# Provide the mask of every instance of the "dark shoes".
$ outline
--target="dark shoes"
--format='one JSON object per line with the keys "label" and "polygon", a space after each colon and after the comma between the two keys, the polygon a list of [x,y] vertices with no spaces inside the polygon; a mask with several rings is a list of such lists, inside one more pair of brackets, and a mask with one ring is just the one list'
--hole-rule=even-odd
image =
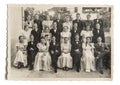
{"label": "dark shoes", "polygon": [[104,74],[102,70],[100,70],[100,74]]}
{"label": "dark shoes", "polygon": [[80,72],[80,70],[78,69],[75,71]]}

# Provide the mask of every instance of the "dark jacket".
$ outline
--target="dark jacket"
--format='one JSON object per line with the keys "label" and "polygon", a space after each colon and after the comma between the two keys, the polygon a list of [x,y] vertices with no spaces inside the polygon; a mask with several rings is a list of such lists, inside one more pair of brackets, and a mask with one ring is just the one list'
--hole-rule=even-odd
{"label": "dark jacket", "polygon": [[104,31],[103,30],[99,30],[99,34],[97,30],[93,30],[93,36],[92,41],[95,43],[97,43],[97,38],[99,37],[103,38],[102,39],[103,44],[105,41]]}
{"label": "dark jacket", "polygon": [[[52,43],[54,42],[51,42],[49,47],[49,51],[52,57],[53,56],[59,57],[61,53],[60,46],[57,42],[54,44]],[[53,50],[54,53],[52,53]]]}
{"label": "dark jacket", "polygon": [[72,45],[75,41],[75,35],[78,34],[80,35],[79,31],[77,29],[76,32],[72,29],[71,32],[71,43]]}
{"label": "dark jacket", "polygon": [[60,33],[61,32],[63,31],[63,21],[61,20],[56,20],[58,19],[54,20],[54,22],[57,22],[57,27]]}
{"label": "dark jacket", "polygon": [[35,18],[34,23],[36,23],[40,32],[42,32],[42,21],[40,20],[36,20]]}
{"label": "dark jacket", "polygon": [[58,27],[55,33],[54,29],[51,29],[50,32],[52,35],[53,36],[57,37],[56,38],[56,41],[59,42],[60,42],[60,30],[58,30]]}
{"label": "dark jacket", "polygon": [[[76,56],[77,55],[81,56],[82,54],[82,45],[80,41],[78,42],[75,41],[72,45],[72,53],[71,51],[72,56]],[[79,52],[76,52],[77,49],[79,49]]]}
{"label": "dark jacket", "polygon": [[90,25],[90,30],[94,29],[93,28],[93,21],[91,20],[85,20],[84,23],[84,28],[86,28],[86,26]]}
{"label": "dark jacket", "polygon": [[78,22],[76,18],[74,21],[73,19],[73,24],[76,23],[78,24],[78,30],[81,34],[81,30],[83,30],[83,23],[80,19]]}
{"label": "dark jacket", "polygon": [[95,30],[96,28],[96,24],[99,23],[100,25],[100,27],[103,31],[103,20],[101,19],[94,19],[93,24],[94,22],[93,27]]}
{"label": "dark jacket", "polygon": [[34,41],[36,45],[40,40],[41,34],[39,30],[35,31],[36,30],[32,30],[31,33],[34,37]]}

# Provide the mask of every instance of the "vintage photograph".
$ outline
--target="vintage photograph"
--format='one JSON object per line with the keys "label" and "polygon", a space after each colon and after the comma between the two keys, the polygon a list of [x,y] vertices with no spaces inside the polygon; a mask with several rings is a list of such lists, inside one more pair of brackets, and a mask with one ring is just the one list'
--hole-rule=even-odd
{"label": "vintage photograph", "polygon": [[113,7],[110,5],[54,5],[45,5],[39,4],[41,5],[15,4],[8,4],[7,15],[7,52],[6,69],[6,79],[11,80],[112,80],[113,66],[113,52],[112,48],[113,44]]}

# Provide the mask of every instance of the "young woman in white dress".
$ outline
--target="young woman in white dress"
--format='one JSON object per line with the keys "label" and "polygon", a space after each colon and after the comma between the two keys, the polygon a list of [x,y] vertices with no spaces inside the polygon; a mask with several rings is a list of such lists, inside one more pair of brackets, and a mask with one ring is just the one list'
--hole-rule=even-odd
{"label": "young woman in white dress", "polygon": [[37,44],[37,47],[39,51],[36,56],[35,58],[34,69],[36,71],[41,71],[39,70],[44,71],[42,70],[46,71],[50,71],[51,69],[51,59],[50,55],[48,51],[48,47],[47,46],[46,41],[42,36],[41,41],[41,42]]}
{"label": "young woman in white dress", "polygon": [[63,29],[63,30],[60,35],[61,37],[61,43],[64,43],[64,39],[65,37],[68,38],[68,42],[70,43],[71,39],[71,33],[72,32],[68,31],[68,26],[64,26]]}
{"label": "young woman in white dress", "polygon": [[50,16],[48,14],[46,17],[46,21],[45,19],[42,23],[43,29],[43,31],[45,27],[48,27],[50,30],[52,28],[52,24],[53,22],[54,21],[50,20]]}
{"label": "young woman in white dress", "polygon": [[16,46],[17,50],[14,62],[13,61],[13,65],[19,69],[22,67],[25,67],[27,64],[27,60],[26,49],[24,43],[24,37],[23,36],[19,36],[19,44],[18,42]]}
{"label": "young woman in white dress", "polygon": [[70,20],[70,16],[66,16],[65,18],[65,22],[63,23],[63,27],[66,26],[68,27],[68,31],[70,32],[72,28],[72,22]]}
{"label": "young woman in white dress", "polygon": [[61,44],[61,55],[58,59],[58,67],[60,68],[64,68],[62,69],[68,71],[69,68],[72,68],[72,58],[70,54],[71,50],[71,45],[72,44],[68,43],[68,38],[66,36],[64,39],[64,43]]}
{"label": "young woman in white dress", "polygon": [[95,63],[94,50],[94,45],[95,44],[91,43],[91,38],[89,37],[86,38],[86,43],[84,43],[82,44],[83,52],[83,57],[82,55],[84,63],[84,68],[86,72],[95,71],[96,70],[95,67]]}

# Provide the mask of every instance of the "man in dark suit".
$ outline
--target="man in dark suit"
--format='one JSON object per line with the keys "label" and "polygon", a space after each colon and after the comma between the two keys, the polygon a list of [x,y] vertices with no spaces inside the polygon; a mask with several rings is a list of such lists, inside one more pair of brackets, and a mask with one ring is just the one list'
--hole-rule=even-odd
{"label": "man in dark suit", "polygon": [[105,46],[105,43],[102,43],[102,38],[100,37],[98,37],[97,42],[95,45],[95,51],[96,63],[96,67],[98,71],[102,74],[103,74],[103,62],[105,58],[105,55],[108,54],[109,50],[106,44]]}
{"label": "man in dark suit", "polygon": [[93,27],[95,28],[93,29],[96,29],[96,25],[97,23],[100,24],[100,27],[103,31],[103,21],[104,20],[100,19],[100,14],[97,14],[97,18],[95,19],[94,19],[93,23],[94,23]]}
{"label": "man in dark suit", "polygon": [[56,41],[55,35],[54,37],[53,35],[52,40],[49,47],[49,51],[51,56],[52,62],[52,67],[54,68],[54,72],[57,73],[57,63],[58,57],[59,57],[61,53],[60,50],[60,46]]}
{"label": "man in dark suit", "polygon": [[85,28],[85,27],[89,25],[90,26],[90,30],[94,29],[93,28],[93,22],[94,21],[90,20],[91,16],[89,13],[86,17],[87,17],[87,20],[85,20],[84,25],[84,30]]}
{"label": "man in dark suit", "polygon": [[40,32],[41,34],[42,30],[42,22],[39,18],[39,15],[37,13],[35,16],[34,23],[36,23],[38,27],[38,29]]}
{"label": "man in dark suit", "polygon": [[56,37],[56,42],[60,42],[60,31],[57,27],[57,22],[53,22],[53,27],[50,31],[50,33],[53,34],[51,35]]}
{"label": "man in dark suit", "polygon": [[79,72],[81,69],[81,63],[82,49],[82,45],[79,39],[79,34],[76,34],[74,38],[75,38],[75,41],[72,45],[72,49],[71,53],[72,51],[73,63],[73,67],[76,67],[76,71]]}
{"label": "man in dark suit", "polygon": [[97,38],[99,37],[103,38],[102,39],[103,44],[105,42],[105,38],[104,31],[101,29],[100,24],[97,23],[96,25],[96,29],[94,30],[93,31],[93,36],[92,41],[95,43],[97,43]]}
{"label": "man in dark suit", "polygon": [[76,14],[76,18],[77,19],[73,20],[73,24],[76,23],[78,24],[78,30],[80,34],[82,29],[83,31],[83,23],[80,19],[80,14],[78,13]]}
{"label": "man in dark suit", "polygon": [[35,22],[33,28],[34,28],[31,32],[31,33],[34,37],[34,41],[36,45],[40,40],[41,33],[40,32],[38,29],[38,27],[36,23]]}
{"label": "man in dark suit", "polygon": [[80,34],[78,30],[78,24],[76,23],[73,24],[73,29],[71,31],[71,43],[72,45],[75,41],[75,36],[76,34]]}
{"label": "man in dark suit", "polygon": [[57,23],[57,27],[61,33],[63,30],[63,20],[61,20],[61,15],[59,13],[57,16],[57,19],[52,22],[56,22]]}
{"label": "man in dark suit", "polygon": [[37,53],[37,49],[36,45],[34,41],[34,36],[32,35],[30,35],[30,41],[28,42],[27,51],[27,63],[28,61],[27,65],[29,68],[29,70],[32,70],[33,69],[34,59],[35,61],[35,56]]}

